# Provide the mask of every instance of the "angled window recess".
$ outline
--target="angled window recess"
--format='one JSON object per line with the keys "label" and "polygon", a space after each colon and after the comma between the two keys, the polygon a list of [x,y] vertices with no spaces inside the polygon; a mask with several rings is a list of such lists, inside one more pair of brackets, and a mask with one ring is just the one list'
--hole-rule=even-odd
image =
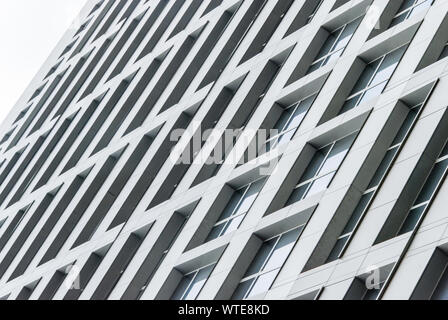
{"label": "angled window recess", "polygon": [[0,145],[2,145],[8,141],[9,140],[16,129],[18,127],[14,127],[14,128],[7,132],[4,136],[0,142]]}
{"label": "angled window recess", "polygon": [[[102,58],[109,47],[112,41],[111,39],[106,39],[94,56],[84,71],[76,82],[72,89],[54,116],[56,117],[63,114],[72,103],[92,73],[98,63]],[[92,51],[87,54],[90,55]]]}
{"label": "angled window recess", "polygon": [[84,47],[89,41],[101,23],[104,19],[104,18],[116,1],[107,1],[105,6],[101,12],[94,21],[82,38],[79,44],[78,45],[72,53],[69,59],[71,59],[76,55],[82,51]]}
{"label": "angled window recess", "polygon": [[33,100],[35,98],[41,94],[48,82],[46,82],[37,89],[35,91],[31,97],[28,101],[29,102]]}
{"label": "angled window recess", "polygon": [[321,30],[327,36],[321,47],[319,53],[315,56],[310,66],[307,61],[303,63],[299,63],[293,72],[286,85],[288,85],[313,72],[337,60],[343,53],[357,29],[363,17],[360,17],[340,27],[333,31]]}
{"label": "angled window recess", "polygon": [[317,150],[315,154],[301,178],[298,184],[293,191],[288,200],[286,205],[290,205],[294,203],[310,197],[327,189],[345,158],[358,133],[354,133],[346,137]]}
{"label": "angled window recess", "polygon": [[22,124],[14,137],[11,141],[9,145],[7,150],[8,150],[16,146],[38,114],[47,101],[61,81],[66,71],[64,71],[55,78],[52,83],[47,89],[45,93],[41,97],[39,101],[34,107],[31,106],[28,108],[32,108],[26,119]]}
{"label": "angled window recess", "polygon": [[92,20],[91,18],[90,18],[79,27],[74,36],[75,37],[79,35],[79,34],[85,30],[86,30],[87,27]]}
{"label": "angled window recess", "polygon": [[40,203],[30,217],[23,228],[18,236],[14,241],[6,254],[3,259],[0,263],[0,277],[3,277],[5,273],[9,268],[13,261],[28,239],[31,233],[35,230],[37,225],[53,201],[60,188],[60,187],[47,194],[44,197]]}
{"label": "angled window recess", "polygon": [[169,10],[164,16],[163,20],[159,24],[158,28],[153,32],[151,38],[150,38],[137,59],[137,61],[147,55],[151,53],[159,42],[162,37],[165,33],[170,25],[177,15],[180,10],[183,6],[187,0],[175,0],[175,2],[171,1],[172,5]]}
{"label": "angled window recess", "polygon": [[14,121],[13,125],[14,124],[15,124],[24,118],[26,114],[27,114],[31,107],[31,105],[28,105],[27,107],[22,110]]}
{"label": "angled window recess", "polygon": [[176,211],[166,225],[157,241],[152,248],[143,262],[121,298],[121,300],[139,300],[143,294],[159,267],[163,262],[171,248],[177,240],[189,219],[196,206],[197,202],[196,203]]}
{"label": "angled window recess", "polygon": [[119,102],[129,86],[134,77],[137,71],[122,81],[119,85],[115,91],[110,97],[108,102],[101,108],[101,112],[96,118],[94,123],[90,126],[89,130],[84,137],[66,164],[62,172],[63,173],[75,167],[99,132],[109,117],[112,112]]}
{"label": "angled window recess", "polygon": [[[257,108],[264,98],[266,93],[269,89],[279,73],[290,51],[289,49],[275,59],[268,62],[258,77],[250,91],[233,118],[227,129],[233,130],[237,134],[231,139],[226,139],[224,132],[209,158],[206,162],[193,183],[193,187],[213,177],[217,174],[224,163],[228,155],[233,149],[233,147],[249,122]],[[215,162],[217,157],[219,157],[220,161],[219,163]],[[223,150],[219,149],[221,145]],[[218,155],[215,154],[216,151]]]}
{"label": "angled window recess", "polygon": [[237,230],[260,193],[267,179],[262,178],[243,187],[235,191],[231,197],[227,205],[223,211],[217,222],[213,227],[206,239],[205,242],[208,242],[223,236]]}
{"label": "angled window recess", "polygon": [[24,218],[27,214],[33,204],[31,204],[20,210],[12,217],[11,221],[6,229],[0,238],[0,253],[4,248],[6,244],[7,244],[14,232],[18,227],[21,223]]}
{"label": "angled window recess", "polygon": [[311,22],[316,14],[320,8],[324,0],[307,0],[302,7],[290,26],[285,35],[285,37],[288,36]]}
{"label": "angled window recess", "polygon": [[120,18],[119,22],[126,21],[129,19],[134,12],[137,7],[140,3],[140,0],[132,0],[130,4],[129,5],[126,10]]}
{"label": "angled window recess", "polygon": [[81,295],[83,291],[87,286],[100,265],[103,260],[105,255],[108,251],[108,247],[102,250],[92,253],[87,260],[81,269],[78,278],[79,282],[79,286],[74,286],[70,288],[62,300],[67,300],[71,301],[78,300]]}
{"label": "angled window recess", "polygon": [[0,194],[0,203],[3,204],[3,203],[9,195],[22,175],[24,173],[36,154],[37,154],[44,143],[48,135],[48,132],[43,135],[39,137],[30,150],[8,183]]}
{"label": "angled window recess", "polygon": [[170,300],[196,300],[202,289],[206,283],[217,263],[216,262],[207,266],[192,272],[183,276],[178,286],[175,290]]}
{"label": "angled window recess", "polygon": [[105,94],[104,94],[95,99],[94,99],[87,109],[84,112],[77,123],[71,131],[69,135],[62,145],[59,149],[57,153],[42,175],[34,188],[33,192],[34,191],[44,186],[57,171],[64,159],[69,153],[69,151],[88,123],[92,118],[103,98]]}
{"label": "angled window recess", "polygon": [[251,44],[239,64],[241,64],[252,58],[264,50],[264,49],[275,32],[294,1],[295,0],[277,0],[277,3],[273,9]]}
{"label": "angled window recess", "polygon": [[354,279],[345,296],[344,295],[344,300],[378,300],[380,294],[383,289],[384,285],[386,281],[389,277],[391,273],[392,265],[382,266],[384,267],[379,268],[379,281],[376,285],[371,288],[367,285],[372,280],[369,280],[370,273],[361,275],[355,278]]}
{"label": "angled window recess", "polygon": [[77,112],[62,122],[59,128],[55,133],[46,147],[28,174],[17,189],[14,195],[11,199],[7,207],[9,207],[17,202],[22,198],[26,191],[32,183],[41,169],[44,164],[50,156],[70,126]]}
{"label": "angled window recess", "polygon": [[272,128],[276,134],[269,136],[264,144],[262,145],[261,152],[268,152],[274,149],[280,145],[288,143],[294,136],[305,117],[313,104],[317,94],[314,94],[310,96],[305,98],[300,101],[293,104],[285,108],[279,106],[281,114],[276,123]]}
{"label": "angled window recess", "polygon": [[39,266],[55,258],[64,245],[67,240],[76,226],[90,206],[92,202],[112,172],[124,151],[124,149],[118,151],[114,154],[108,157],[99,171],[76,206],[73,210],[56,237],[51,244],[39,264]]}
{"label": "angled window recess", "polygon": [[50,118],[52,112],[75,79],[80,71],[84,66],[91,52],[84,56],[74,65],[72,70],[65,80],[63,84],[61,85],[59,89],[38,119],[28,135],[29,136],[41,128],[44,123],[50,119],[54,119],[60,115],[55,114],[52,118]]}
{"label": "angled window recess", "polygon": [[41,279],[40,279],[28,285],[24,287],[23,287],[16,298],[17,301],[24,301],[29,300],[35,289],[39,283]]}
{"label": "angled window recess", "polygon": [[104,23],[99,31],[96,35],[94,41],[101,37],[103,35],[108,31],[115,20],[128,2],[128,0],[120,0],[112,12]]}
{"label": "angled window recess", "polygon": [[79,39],[79,37],[76,37],[70,44],[65,47],[63,51],[59,57],[60,58],[62,57],[72,50],[72,49],[75,45],[76,43]]}
{"label": "angled window recess", "polygon": [[350,95],[346,100],[339,113],[342,114],[362,104],[363,103],[381,95],[395,71],[408,46],[404,45],[399,48],[392,51],[369,63],[365,66],[364,70],[357,81]]}
{"label": "angled window recess", "polygon": [[[126,50],[111,73],[108,79],[111,79],[122,72],[140,46],[145,37],[147,36],[157,20],[161,15],[169,1],[167,0],[160,0],[154,10],[150,11],[151,13],[138,33],[132,42]],[[131,36],[135,30],[137,26],[146,14],[146,12],[134,19],[123,36],[120,40],[120,49],[112,56],[116,57],[126,42]]]}
{"label": "angled window recess", "polygon": [[210,2],[206,9],[205,8],[203,15],[202,13],[202,17],[211,12],[218,7],[223,3],[223,0],[210,0]]}
{"label": "angled window recess", "polygon": [[249,267],[244,277],[239,284],[232,297],[232,300],[242,300],[251,298],[268,291],[271,287],[280,271],[287,260],[297,241],[304,227],[299,227],[270,239],[265,241],[259,250],[256,256]]}
{"label": "angled window recess", "polygon": [[172,32],[169,36],[168,39],[170,39],[187,28],[188,25],[196,13],[203,2],[204,1],[198,0],[193,0],[187,9],[184,13],[182,17],[174,28]]}
{"label": "angled window recess", "polygon": [[154,59],[142,76],[131,93],[127,99],[123,104],[120,110],[117,114],[114,119],[111,123],[108,128],[104,133],[95,148],[91,155],[93,155],[99,152],[108,146],[117,133],[120,129],[123,123],[127,118],[132,109],[136,106],[143,93],[147,88],[149,84],[156,74],[169,52],[169,50],[160,56]]}
{"label": "angled window recess", "polygon": [[98,3],[96,3],[88,15],[89,18],[93,13],[94,13],[102,6],[105,1],[106,0],[100,0],[102,1],[98,1]]}
{"label": "angled window recess", "polygon": [[75,177],[72,183],[68,187],[54,209],[48,217],[40,230],[17,265],[10,278],[10,281],[24,274],[40,249],[43,247],[44,243],[49,236],[55,226],[81,188],[90,171],[89,169],[88,171]]}
{"label": "angled window recess", "polygon": [[404,220],[397,235],[401,235],[413,231],[427,210],[436,194],[447,173],[448,163],[448,143],[436,161],[434,166],[420,192],[418,196]]}
{"label": "angled window recess", "polygon": [[[126,30],[117,42],[113,48],[108,54],[104,62],[96,72],[92,79],[87,86],[80,98],[79,101],[83,99],[94,91],[101,82],[105,74],[109,69],[116,57],[120,52],[132,33],[138,25],[140,21],[137,17],[130,24]],[[110,41],[111,44],[117,36],[117,33],[113,33],[106,41]]]}
{"label": "angled window recess", "polygon": [[[175,192],[190,167],[190,164],[195,163],[196,157],[206,142],[201,135],[202,133],[209,132],[215,127],[225,110],[233,98],[236,90],[239,88],[240,82],[238,81],[232,84],[233,88],[227,87],[223,89],[217,99],[201,122],[201,125],[192,137],[191,143],[183,150],[181,157],[182,161],[178,163],[177,162],[155,195],[147,209],[147,211],[159,205],[169,199]],[[199,146],[196,143],[197,141],[201,141]]]}
{"label": "angled window recess", "polygon": [[67,266],[57,271],[56,271],[52,277],[49,281],[47,285],[42,292],[38,299],[38,300],[45,301],[52,300],[55,295],[59,289],[63,284],[67,276],[70,269],[70,265]]}
{"label": "angled window recess", "polygon": [[61,64],[63,60],[62,59],[54,65],[49,71],[44,78],[45,79],[49,78],[49,77],[55,73]]}
{"label": "angled window recess", "polygon": [[226,29],[233,15],[234,14],[226,10],[211,31],[206,40],[187,69],[179,80],[177,84],[161,109],[160,113],[161,113],[179,103],[181,99],[200,70],[204,63],[207,59],[215,46],[221,35]]}
{"label": "angled window recess", "polygon": [[418,14],[422,12],[426,9],[430,7],[435,0],[403,0],[402,4],[397,13],[391,22],[390,27],[392,27]]}
{"label": "angled window recess", "polygon": [[[172,59],[171,62],[165,70],[163,74],[139,110],[124,134],[126,135],[140,127],[144,123],[154,106],[158,101],[173,78],[185,60],[195,44],[200,33],[194,33],[188,36]],[[202,30],[201,27],[198,31]]]}
{"label": "angled window recess", "polygon": [[171,151],[177,143],[176,141],[172,141],[171,135],[174,130],[185,130],[191,122],[192,117],[186,113],[182,113],[174,125],[170,133],[166,137],[159,148],[156,152],[143,173],[131,191],[108,228],[108,230],[112,229],[126,222],[131,216],[155,178],[160,169],[168,158]]}
{"label": "angled window recess", "polygon": [[0,185],[2,185],[5,181],[7,177],[8,177],[12,170],[17,164],[25,150],[26,150],[28,146],[24,148],[15,153],[14,154],[8,162],[6,166],[3,170],[0,175]]}
{"label": "angled window recess", "polygon": [[[202,81],[198,89],[198,91],[218,79],[235,52],[239,47],[240,44],[263,8],[267,0],[262,0],[258,1],[253,1],[228,41],[225,45]],[[243,2],[240,2],[235,5],[235,12],[239,9]]]}
{"label": "angled window recess", "polygon": [[151,226],[142,229],[130,235],[106,273],[100,283],[97,287],[91,298],[93,300],[106,300],[112,292],[118,282],[143,242],[147,234],[150,230]]}
{"label": "angled window recess", "polygon": [[72,247],[72,249],[90,240],[106,216],[111,210],[116,200],[123,190],[131,177],[132,176],[151,146],[159,130],[155,130],[155,131],[144,136],[131,155],[105,195],[93,213],[76,240]]}
{"label": "angled window recess", "polygon": [[399,151],[412,129],[417,120],[418,116],[422,109],[423,103],[421,103],[411,108],[407,116],[390,146],[387,150],[385,155],[373,177],[354,210],[343,230],[340,234],[327,259],[327,263],[339,259],[343,254],[355,232],[359,224],[366,213],[369,206],[374,196],[378,190],[387,173],[393,164],[394,160],[397,158]]}

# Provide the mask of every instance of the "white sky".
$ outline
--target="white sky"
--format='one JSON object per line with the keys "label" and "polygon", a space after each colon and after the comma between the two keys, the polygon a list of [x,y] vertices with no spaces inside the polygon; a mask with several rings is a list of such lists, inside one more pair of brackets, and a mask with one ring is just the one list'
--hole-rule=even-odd
{"label": "white sky", "polygon": [[68,29],[87,0],[1,0],[0,5],[0,124],[14,105],[67,29]]}

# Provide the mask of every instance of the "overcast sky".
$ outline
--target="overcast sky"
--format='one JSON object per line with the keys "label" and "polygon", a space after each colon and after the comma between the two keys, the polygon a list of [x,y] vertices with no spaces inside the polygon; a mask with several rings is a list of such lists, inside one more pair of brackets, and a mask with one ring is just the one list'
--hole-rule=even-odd
{"label": "overcast sky", "polygon": [[9,111],[11,109],[49,55],[64,33],[68,29],[87,0],[2,0],[0,4],[0,122],[2,122]]}

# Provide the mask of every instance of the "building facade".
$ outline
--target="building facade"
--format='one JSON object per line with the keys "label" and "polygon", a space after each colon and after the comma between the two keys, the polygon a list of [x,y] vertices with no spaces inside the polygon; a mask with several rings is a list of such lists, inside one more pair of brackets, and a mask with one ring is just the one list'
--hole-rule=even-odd
{"label": "building facade", "polygon": [[446,96],[448,89],[448,0],[93,0],[88,3],[29,86],[0,129],[0,297],[11,300],[198,299],[378,300],[383,299],[448,299],[448,213],[444,204],[448,189],[445,178],[448,166],[448,114]]}

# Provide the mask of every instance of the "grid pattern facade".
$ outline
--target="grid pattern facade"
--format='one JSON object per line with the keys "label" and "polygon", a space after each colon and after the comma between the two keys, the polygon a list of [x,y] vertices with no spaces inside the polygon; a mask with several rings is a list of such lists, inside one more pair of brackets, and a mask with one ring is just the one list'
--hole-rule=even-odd
{"label": "grid pattern facade", "polygon": [[[1,127],[0,158],[0,298],[13,300],[206,299],[448,299],[448,214],[446,209],[448,154],[448,111],[445,97],[448,90],[448,0],[103,0],[91,0],[80,13],[78,25],[67,32]],[[228,142],[227,131],[237,132]]]}

